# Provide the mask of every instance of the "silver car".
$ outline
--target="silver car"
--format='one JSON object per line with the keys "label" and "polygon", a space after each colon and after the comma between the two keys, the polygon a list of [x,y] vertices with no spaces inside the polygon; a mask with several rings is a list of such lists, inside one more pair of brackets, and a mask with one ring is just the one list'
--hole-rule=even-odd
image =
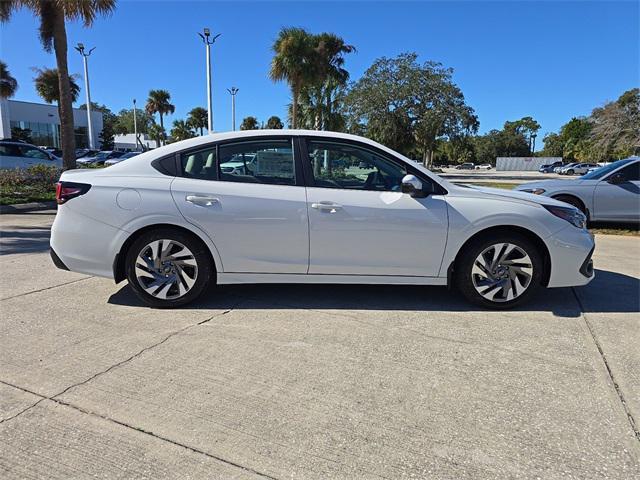
{"label": "silver car", "polygon": [[617,161],[588,173],[577,179],[560,179],[526,183],[518,186],[516,190],[547,196],[570,204],[582,210],[591,221],[614,222],[627,222],[640,223],[640,157],[636,156]]}

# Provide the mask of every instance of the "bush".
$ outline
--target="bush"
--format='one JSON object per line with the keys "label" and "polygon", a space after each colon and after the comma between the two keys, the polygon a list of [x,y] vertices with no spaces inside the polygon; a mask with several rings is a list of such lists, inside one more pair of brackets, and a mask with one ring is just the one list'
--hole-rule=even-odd
{"label": "bush", "polygon": [[59,179],[61,172],[59,168],[43,165],[36,165],[26,169],[0,170],[0,204],[4,205],[8,204],[23,203],[35,201],[47,201],[54,200],[55,196],[55,184]]}

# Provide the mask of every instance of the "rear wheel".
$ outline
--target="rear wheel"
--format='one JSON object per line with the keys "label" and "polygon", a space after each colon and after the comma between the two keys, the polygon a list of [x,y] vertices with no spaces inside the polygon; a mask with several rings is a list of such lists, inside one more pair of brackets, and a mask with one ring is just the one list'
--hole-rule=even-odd
{"label": "rear wheel", "polygon": [[510,308],[527,300],[540,288],[543,272],[543,257],[534,243],[524,236],[515,233],[484,237],[474,241],[464,249],[455,265],[455,280],[459,289],[468,300],[481,306],[498,309]]}
{"label": "rear wheel", "polygon": [[171,308],[186,304],[197,298],[207,286],[214,270],[207,248],[200,240],[191,235],[176,229],[164,228],[144,233],[134,241],[126,255],[126,274],[129,284],[140,299],[150,306],[161,308]]}

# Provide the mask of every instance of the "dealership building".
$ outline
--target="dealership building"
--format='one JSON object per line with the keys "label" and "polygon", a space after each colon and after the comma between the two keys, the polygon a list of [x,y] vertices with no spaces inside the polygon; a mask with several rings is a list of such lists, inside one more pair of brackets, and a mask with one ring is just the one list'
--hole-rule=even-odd
{"label": "dealership building", "polygon": [[[36,103],[4,99],[0,99],[0,138],[12,138],[11,130],[17,128],[30,131],[29,135],[33,143],[38,146],[60,148],[60,122],[57,105]],[[76,147],[89,147],[88,130],[88,120],[86,110],[73,108],[75,132]],[[103,127],[103,116],[101,112],[91,111],[91,118],[94,144],[97,148],[100,144],[99,137]]]}

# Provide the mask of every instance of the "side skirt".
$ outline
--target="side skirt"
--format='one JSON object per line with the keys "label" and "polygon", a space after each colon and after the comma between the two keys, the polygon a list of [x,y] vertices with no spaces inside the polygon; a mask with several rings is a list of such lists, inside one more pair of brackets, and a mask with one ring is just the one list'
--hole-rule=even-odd
{"label": "side skirt", "polygon": [[248,284],[271,283],[297,283],[318,284],[322,283],[331,284],[395,284],[418,285],[432,285],[447,286],[447,277],[392,276],[354,275],[312,274],[268,274],[246,273],[219,273],[217,275],[217,284]]}

